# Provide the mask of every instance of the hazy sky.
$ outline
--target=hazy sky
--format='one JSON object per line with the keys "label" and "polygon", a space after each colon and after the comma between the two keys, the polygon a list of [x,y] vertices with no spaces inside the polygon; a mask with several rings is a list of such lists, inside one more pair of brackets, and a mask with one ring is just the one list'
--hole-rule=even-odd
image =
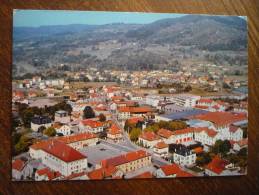
{"label": "hazy sky", "polygon": [[148,13],[126,12],[112,12],[90,11],[67,11],[45,10],[14,10],[14,14],[13,23],[14,26],[20,26],[35,27],[45,25],[55,25],[78,24],[97,24],[120,23],[150,23],[160,19],[167,18],[173,18],[182,16],[185,14],[171,14],[167,13],[163,14],[159,13]]}

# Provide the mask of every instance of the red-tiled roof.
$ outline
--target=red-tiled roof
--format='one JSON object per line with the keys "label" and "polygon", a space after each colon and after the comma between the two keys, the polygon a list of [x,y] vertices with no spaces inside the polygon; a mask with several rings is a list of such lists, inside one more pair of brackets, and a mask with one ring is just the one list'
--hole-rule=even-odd
{"label": "red-tiled roof", "polygon": [[49,140],[40,142],[32,145],[31,148],[38,150],[40,149],[60,159],[65,162],[70,162],[83,159],[87,157],[76,150],[69,146],[64,143],[64,142],[56,140],[57,139],[51,139]]}
{"label": "red-tiled roof", "polygon": [[212,159],[212,161],[206,166],[206,170],[207,169],[217,174],[219,174],[224,170],[226,165],[228,164],[227,161],[223,160],[217,155]]}
{"label": "red-tiled roof", "polygon": [[194,151],[197,155],[198,154],[203,152],[203,148],[201,147],[197,147],[193,149],[193,153]]}
{"label": "red-tiled roof", "polygon": [[202,109],[208,109],[208,106],[204,105],[196,105],[195,108]]}
{"label": "red-tiled roof", "polygon": [[159,129],[157,133],[158,135],[164,138],[168,138],[173,135],[172,131],[162,128],[163,129]]}
{"label": "red-tiled roof", "polygon": [[159,138],[154,132],[146,131],[148,132],[144,132],[140,135],[140,139],[141,137],[142,139],[150,141],[159,140]]}
{"label": "red-tiled roof", "polygon": [[147,172],[142,173],[134,177],[135,178],[153,178],[153,176],[151,172],[147,171]]}
{"label": "red-tiled roof", "polygon": [[168,144],[167,144],[163,141],[159,142],[154,146],[159,149],[166,148],[168,147]]}
{"label": "red-tiled roof", "polygon": [[213,101],[212,99],[200,99],[199,101],[198,99],[198,104],[201,103],[211,104]]}
{"label": "red-tiled roof", "polygon": [[148,107],[122,107],[118,109],[119,112],[123,112],[138,113],[144,113],[153,112],[152,108]]}
{"label": "red-tiled roof", "polygon": [[219,133],[215,131],[215,130],[207,128],[208,127],[201,127],[199,128],[193,128],[194,131],[199,133],[200,132],[204,132],[210,137],[214,137]]}
{"label": "red-tiled roof", "polygon": [[91,128],[95,128],[103,126],[103,123],[98,121],[94,121],[90,119],[84,119],[86,120],[82,120],[81,123],[85,126],[90,126]]}
{"label": "red-tiled roof", "polygon": [[117,171],[116,167],[112,166],[107,166],[109,167],[103,167],[92,171],[88,173],[88,175],[89,179],[94,180],[98,180],[103,179],[107,177],[112,177],[113,174]]}
{"label": "red-tiled roof", "polygon": [[85,172],[81,172],[79,173],[74,173],[64,178],[64,180],[71,180],[76,178],[81,177],[85,175],[87,175],[87,173]]}
{"label": "red-tiled roof", "polygon": [[108,133],[113,135],[120,134],[121,134],[121,130],[116,124],[112,124],[108,131]]}
{"label": "red-tiled roof", "polygon": [[101,161],[102,167],[106,167],[113,166],[115,167],[122,164],[144,158],[150,156],[150,154],[142,150],[138,150],[138,151],[129,152],[125,154],[108,159],[104,160]]}
{"label": "red-tiled roof", "polygon": [[42,168],[44,169],[37,170],[36,173],[41,176],[44,175],[46,175],[50,181],[51,180],[52,180],[61,176],[61,173],[57,171],[53,171],[48,168]]}
{"label": "red-tiled roof", "polygon": [[139,122],[140,121],[144,121],[143,117],[132,117],[134,118],[130,118],[127,120],[129,124],[135,124]]}
{"label": "red-tiled roof", "polygon": [[184,129],[176,130],[171,133],[174,135],[179,135],[183,134],[192,133],[194,130],[194,128],[186,128]]}
{"label": "red-tiled roof", "polygon": [[56,139],[65,143],[68,144],[75,142],[82,141],[82,140],[86,140],[96,138],[98,137],[94,134],[87,132],[84,133],[81,133],[68,136],[64,136],[56,138]]}
{"label": "red-tiled roof", "polygon": [[229,125],[236,122],[246,120],[247,118],[246,114],[242,113],[238,113],[222,112],[209,112],[207,113],[198,115],[190,117],[190,118],[195,119],[203,120],[212,122],[216,125],[220,126],[221,125]]}
{"label": "red-tiled roof", "polygon": [[167,176],[176,175],[176,177],[192,177],[193,175],[180,169],[179,166],[175,164],[170,164],[172,165],[165,165],[161,167],[161,169],[164,173]]}
{"label": "red-tiled roof", "polygon": [[20,159],[17,159],[13,161],[12,164],[12,169],[14,169],[18,171],[22,171],[23,167],[24,169],[25,162]]}

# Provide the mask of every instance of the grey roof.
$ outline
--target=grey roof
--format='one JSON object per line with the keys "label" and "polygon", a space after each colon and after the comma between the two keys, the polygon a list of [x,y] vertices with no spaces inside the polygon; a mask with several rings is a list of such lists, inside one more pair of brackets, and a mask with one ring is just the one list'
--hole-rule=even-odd
{"label": "grey roof", "polygon": [[180,112],[177,112],[169,114],[161,115],[161,117],[167,118],[172,120],[183,119],[188,119],[188,117],[189,117],[201,114],[208,113],[208,111],[197,109],[191,109],[193,110],[188,110]]}

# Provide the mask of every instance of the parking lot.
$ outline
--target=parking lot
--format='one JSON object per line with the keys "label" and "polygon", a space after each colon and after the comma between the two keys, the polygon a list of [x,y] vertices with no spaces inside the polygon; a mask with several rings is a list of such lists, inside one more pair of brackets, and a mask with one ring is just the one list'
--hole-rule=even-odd
{"label": "parking lot", "polygon": [[85,148],[79,151],[81,152],[81,153],[86,155],[88,159],[88,163],[90,163],[93,165],[99,164],[101,160],[102,160],[106,159],[111,158],[125,153],[127,153],[119,148],[116,148],[110,145],[108,145],[104,143],[101,143],[95,146],[90,146]]}

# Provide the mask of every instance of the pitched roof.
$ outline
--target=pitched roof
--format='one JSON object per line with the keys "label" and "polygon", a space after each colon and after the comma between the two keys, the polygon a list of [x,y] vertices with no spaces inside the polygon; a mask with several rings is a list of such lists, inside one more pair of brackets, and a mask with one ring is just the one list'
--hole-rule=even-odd
{"label": "pitched roof", "polygon": [[192,151],[197,154],[202,153],[203,152],[203,148],[201,147],[197,147],[192,150]]}
{"label": "pitched roof", "polygon": [[206,170],[207,169],[217,174],[219,174],[223,171],[224,171],[226,164],[227,166],[227,161],[223,160],[217,155],[212,159],[212,161],[206,166]]}
{"label": "pitched roof", "polygon": [[146,132],[142,132],[142,134],[138,137],[141,138],[142,138],[142,139],[150,141],[159,140],[159,137],[153,132],[148,131]]}
{"label": "pitched roof", "polygon": [[14,169],[18,171],[22,171],[23,168],[25,164],[25,162],[20,159],[15,159],[12,163],[12,169]]}
{"label": "pitched roof", "polygon": [[194,128],[186,128],[184,129],[176,130],[171,133],[174,135],[179,135],[188,133],[192,133],[194,130]]}
{"label": "pitched roof", "polygon": [[46,175],[50,181],[51,180],[52,180],[61,176],[61,173],[57,171],[53,171],[48,168],[42,168],[44,169],[40,169],[36,171],[37,174],[41,176],[44,175]]}
{"label": "pitched roof", "polygon": [[107,167],[103,167],[92,171],[88,173],[88,175],[89,179],[94,180],[98,180],[103,179],[107,177],[112,177],[112,176],[117,170],[117,168],[113,166],[109,166]]}
{"label": "pitched roof", "polygon": [[81,123],[85,126],[90,126],[91,128],[95,128],[103,126],[103,123],[98,121],[96,121],[89,119],[84,119],[86,120],[82,120]]}
{"label": "pitched roof", "polygon": [[200,103],[204,103],[209,104],[213,102],[213,100],[211,99],[201,99],[199,100],[198,101],[198,105]]}
{"label": "pitched roof", "polygon": [[190,118],[195,119],[203,120],[212,122],[216,125],[220,126],[221,125],[229,125],[236,122],[246,120],[247,118],[246,114],[242,113],[238,113],[222,112],[209,112],[207,113],[198,115],[190,117]]}
{"label": "pitched roof", "polygon": [[121,130],[116,124],[112,124],[110,128],[108,129],[108,133],[113,135],[120,134],[121,134]]}
{"label": "pitched roof", "polygon": [[94,134],[87,132],[83,133],[82,133],[66,136],[64,136],[56,138],[56,139],[65,143],[68,144],[75,142],[76,142],[84,140],[93,139],[98,137]]}
{"label": "pitched roof", "polygon": [[83,159],[87,157],[76,150],[69,146],[64,143],[64,142],[56,140],[57,139],[49,139],[51,140],[43,141],[42,141],[38,143],[34,144],[29,148],[32,148],[36,150],[42,150],[60,159],[65,162],[70,162]]}
{"label": "pitched roof", "polygon": [[161,169],[166,176],[175,175],[177,176],[175,177],[192,177],[193,175],[180,169],[180,167],[179,166],[175,164],[170,164],[172,165],[165,165],[161,167]]}
{"label": "pitched roof", "polygon": [[153,176],[151,172],[147,171],[148,172],[145,172],[135,176],[134,178],[153,178]]}
{"label": "pitched roof", "polygon": [[168,138],[173,135],[172,131],[162,128],[158,130],[157,134],[160,136],[164,138]]}
{"label": "pitched roof", "polygon": [[87,176],[88,177],[86,172],[81,172],[79,173],[73,173],[70,175],[64,178],[64,180],[70,180],[78,178],[83,176]]}
{"label": "pitched roof", "polygon": [[201,127],[199,128],[194,128],[194,132],[201,133],[199,132],[204,132],[210,137],[215,137],[218,133],[218,132],[212,129],[210,129],[206,127]]}
{"label": "pitched roof", "polygon": [[144,158],[150,156],[150,154],[145,151],[141,150],[137,150],[137,151],[128,152],[128,153],[117,156],[112,158],[106,159],[101,161],[102,167],[106,167],[113,166],[115,167],[122,164]]}
{"label": "pitched roof", "polygon": [[155,148],[162,149],[163,148],[167,148],[168,146],[168,144],[167,144],[163,141],[159,142],[155,145]]}
{"label": "pitched roof", "polygon": [[144,121],[143,117],[133,117],[128,119],[127,120],[129,124],[135,124],[139,122],[140,121]]}
{"label": "pitched roof", "polygon": [[117,110],[120,112],[124,112],[137,113],[142,113],[153,112],[153,109],[149,107],[143,106],[141,107],[121,107]]}

